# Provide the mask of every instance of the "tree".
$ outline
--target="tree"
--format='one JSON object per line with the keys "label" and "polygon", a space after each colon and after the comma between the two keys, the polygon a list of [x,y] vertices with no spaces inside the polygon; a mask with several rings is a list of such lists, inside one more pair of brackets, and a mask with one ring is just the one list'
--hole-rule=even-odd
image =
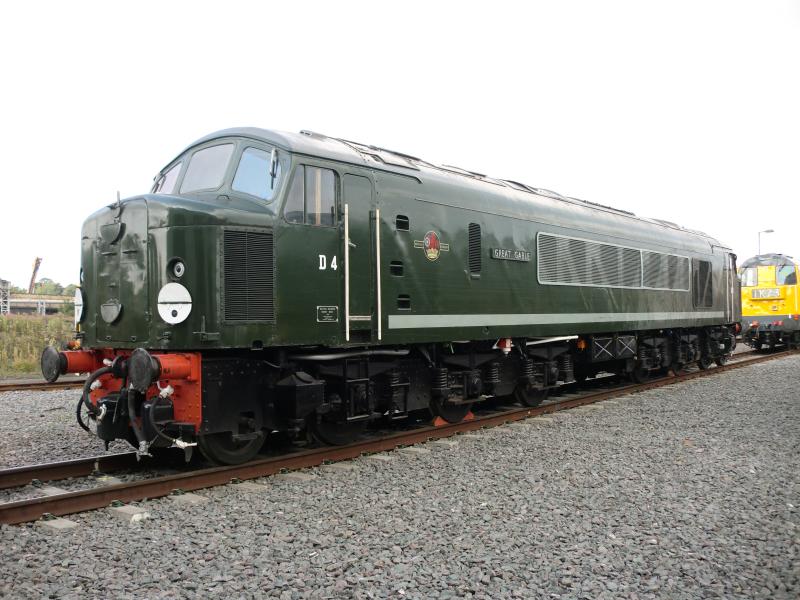
{"label": "tree", "polygon": [[48,278],[41,278],[35,285],[33,293],[45,295],[63,295],[64,289],[62,285]]}

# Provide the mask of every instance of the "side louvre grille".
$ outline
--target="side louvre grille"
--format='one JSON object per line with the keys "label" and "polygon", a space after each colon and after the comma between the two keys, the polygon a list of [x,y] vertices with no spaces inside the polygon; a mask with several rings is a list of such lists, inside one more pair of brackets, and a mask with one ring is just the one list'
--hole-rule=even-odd
{"label": "side louvre grille", "polygon": [[482,248],[481,247],[481,228],[479,224],[471,223],[470,222],[468,230],[468,254],[469,272],[473,274],[479,274],[481,271]]}
{"label": "side louvre grille", "polygon": [[225,230],[223,243],[224,311],[226,321],[274,321],[274,279],[273,236],[272,232],[262,232]]}
{"label": "side louvre grille", "polygon": [[649,288],[676,290],[689,291],[689,259],[685,257],[642,251],[643,277],[643,286]]}
{"label": "side louvre grille", "polygon": [[600,243],[556,236],[542,233],[538,237],[538,270],[539,282],[547,284],[578,285],[612,287],[642,287],[641,251]]}

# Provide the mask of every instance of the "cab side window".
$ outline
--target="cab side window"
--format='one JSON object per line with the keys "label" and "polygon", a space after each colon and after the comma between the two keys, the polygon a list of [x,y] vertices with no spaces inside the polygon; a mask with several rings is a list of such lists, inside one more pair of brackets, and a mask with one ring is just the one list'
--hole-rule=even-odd
{"label": "cab side window", "polygon": [[290,186],[284,210],[284,216],[287,222],[294,223],[303,223],[314,226],[330,227],[336,225],[336,200],[337,178],[336,173],[329,169],[307,166],[299,166],[295,171]]}
{"label": "cab side window", "polygon": [[754,287],[758,285],[758,272],[757,267],[747,267],[742,270],[741,275],[741,285],[744,287]]}
{"label": "cab side window", "polygon": [[797,285],[797,278],[795,268],[793,265],[784,265],[776,268],[776,278],[778,286],[789,285]]}

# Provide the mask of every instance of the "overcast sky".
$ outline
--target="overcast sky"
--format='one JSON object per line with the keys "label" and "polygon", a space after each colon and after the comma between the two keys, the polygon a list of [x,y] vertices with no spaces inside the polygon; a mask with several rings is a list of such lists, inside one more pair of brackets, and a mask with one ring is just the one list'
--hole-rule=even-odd
{"label": "overcast sky", "polygon": [[273,3],[219,2],[41,3],[7,2],[0,9],[0,41],[3,208],[0,214],[0,277],[26,287],[35,256],[45,258],[39,274],[65,284],[78,281],[80,224],[92,212],[115,199],[148,191],[154,174],[188,143],[209,132],[233,126],[255,126],[292,131],[307,129],[394,149],[437,162],[447,163],[701,229],[730,245],[742,260],[757,253],[757,231],[775,229],[762,237],[762,252],[800,253],[800,1],[590,1],[439,3],[429,2],[294,2]]}

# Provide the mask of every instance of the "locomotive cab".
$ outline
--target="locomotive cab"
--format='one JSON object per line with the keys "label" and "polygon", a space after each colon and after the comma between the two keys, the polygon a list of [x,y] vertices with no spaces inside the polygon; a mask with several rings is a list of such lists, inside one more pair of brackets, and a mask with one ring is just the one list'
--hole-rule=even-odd
{"label": "locomotive cab", "polygon": [[[76,329],[84,351],[59,353],[45,351],[41,364],[48,379],[73,370],[93,372],[82,399],[102,440],[128,439],[144,454],[154,447],[174,445],[189,449],[199,440],[204,453],[215,462],[237,462],[258,449],[267,429],[281,426],[280,417],[268,413],[255,390],[266,383],[251,350],[270,346],[274,332],[274,225],[283,181],[291,163],[290,153],[260,139],[222,135],[198,142],[169,163],[156,177],[151,193],[119,201],[98,211],[83,223],[81,285],[76,300]],[[231,394],[223,399],[220,388]]]}
{"label": "locomotive cab", "polygon": [[[287,362],[285,345],[337,346],[374,341],[380,328],[374,311],[373,230],[370,223],[374,194],[371,178],[339,174],[328,161],[306,155],[247,130],[215,134],[189,147],[157,174],[151,193],[119,201],[96,212],[84,223],[82,235],[82,283],[76,308],[76,325],[84,350],[75,353],[46,351],[41,364],[48,379],[78,369],[93,373],[82,400],[102,440],[127,439],[143,453],[166,444],[190,449],[196,442],[209,459],[221,463],[246,461],[260,446],[268,430],[282,430],[298,435],[313,412],[321,413],[315,428],[326,440],[337,440],[339,428],[357,430],[376,415],[364,390],[345,382],[340,392],[329,386],[327,403],[319,372],[312,377],[299,368],[281,372],[267,366]],[[349,403],[350,413],[343,416],[342,395],[359,394],[362,402]],[[342,276],[352,285],[353,294],[342,288]],[[281,290],[276,287],[276,272],[280,272]]]}
{"label": "locomotive cab", "polygon": [[791,257],[780,254],[763,254],[751,258],[743,262],[740,272],[742,289],[743,342],[758,350],[765,348],[772,349],[778,345],[784,345],[791,348],[800,347],[800,266]]}

